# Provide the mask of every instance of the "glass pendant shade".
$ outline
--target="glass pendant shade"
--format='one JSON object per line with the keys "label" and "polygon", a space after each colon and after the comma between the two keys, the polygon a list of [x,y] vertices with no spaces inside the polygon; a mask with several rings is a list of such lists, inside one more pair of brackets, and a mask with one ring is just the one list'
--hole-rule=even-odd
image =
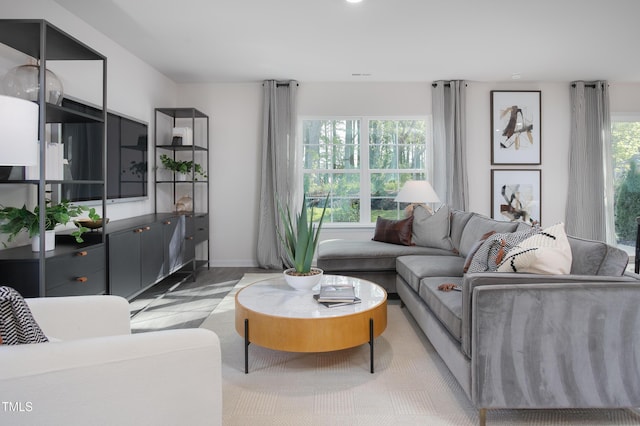
{"label": "glass pendant shade", "polygon": [[[19,66],[10,70],[3,79],[2,85],[3,93],[7,95],[17,97],[23,99],[37,102],[39,91],[39,66],[29,64]],[[45,98],[46,102],[58,105],[62,102],[63,96],[63,87],[61,82],[57,76],[51,71],[47,69],[45,78],[46,90]]]}

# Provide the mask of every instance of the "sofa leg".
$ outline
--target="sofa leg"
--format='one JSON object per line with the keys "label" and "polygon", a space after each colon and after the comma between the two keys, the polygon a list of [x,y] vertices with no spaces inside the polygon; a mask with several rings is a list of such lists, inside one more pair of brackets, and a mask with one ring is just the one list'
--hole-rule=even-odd
{"label": "sofa leg", "polygon": [[482,408],[480,409],[479,410],[479,426],[486,426],[486,413],[487,409],[486,408]]}

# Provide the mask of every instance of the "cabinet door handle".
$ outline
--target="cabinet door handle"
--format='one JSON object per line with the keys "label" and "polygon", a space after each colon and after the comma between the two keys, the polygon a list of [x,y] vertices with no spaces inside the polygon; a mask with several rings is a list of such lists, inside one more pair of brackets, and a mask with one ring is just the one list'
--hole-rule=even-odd
{"label": "cabinet door handle", "polygon": [[206,228],[198,228],[198,231],[202,231],[206,230]]}
{"label": "cabinet door handle", "polygon": [[192,236],[190,236],[185,239],[189,240],[193,240],[195,238]]}
{"label": "cabinet door handle", "polygon": [[87,256],[88,252],[86,251],[82,251],[80,252],[79,252],[75,255],[80,256]]}
{"label": "cabinet door handle", "polygon": [[151,229],[151,227],[149,226],[145,226],[143,230],[147,231]]}
{"label": "cabinet door handle", "polygon": [[139,228],[137,229],[136,229],[132,232],[137,233],[142,233],[143,231],[143,229]]}
{"label": "cabinet door handle", "polygon": [[80,277],[76,278],[76,281],[79,282],[83,283],[87,281],[88,279],[87,277],[83,276],[84,277]]}
{"label": "cabinet door handle", "polygon": [[166,221],[163,223],[167,225],[171,224],[171,221]]}

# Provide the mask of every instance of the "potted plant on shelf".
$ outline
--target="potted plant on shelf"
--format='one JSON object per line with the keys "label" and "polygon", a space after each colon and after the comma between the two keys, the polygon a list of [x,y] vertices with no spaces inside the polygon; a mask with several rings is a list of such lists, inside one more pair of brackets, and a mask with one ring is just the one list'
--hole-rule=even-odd
{"label": "potted plant on shelf", "polygon": [[[22,208],[12,207],[0,207],[0,232],[9,235],[7,242],[12,242],[15,238],[22,230],[26,230],[30,238],[32,238],[32,251],[39,251],[40,247],[39,236],[40,229],[39,224],[39,206],[36,206],[32,212],[24,204]],[[89,218],[95,221],[100,219],[100,216],[95,212],[95,208],[91,208],[84,206],[72,205],[69,201],[64,200],[57,204],[52,205],[50,200],[47,200],[45,210],[45,227],[46,237],[45,250],[53,250],[55,247],[55,239],[54,228],[59,224],[64,225],[71,221],[72,218],[77,217],[86,212]],[[82,234],[90,230],[79,223],[75,224],[79,227],[70,234],[75,237],[78,243],[83,243]]]}
{"label": "potted plant on shelf", "polygon": [[186,176],[194,171],[196,176],[194,180],[197,180],[197,175],[199,175],[206,180],[207,176],[201,165],[192,161],[184,161],[176,160],[165,154],[161,154],[160,159],[163,166],[166,169]]}
{"label": "potted plant on shelf", "polygon": [[278,201],[278,208],[283,224],[284,232],[277,232],[285,248],[288,257],[293,267],[284,271],[284,276],[287,283],[292,287],[299,290],[310,290],[319,283],[322,277],[323,271],[318,268],[312,268],[311,264],[318,244],[318,237],[323,221],[327,206],[328,196],[325,200],[317,227],[313,223],[314,208],[312,206],[310,217],[308,213],[306,193],[303,197],[301,212],[294,217],[287,205],[286,212]]}

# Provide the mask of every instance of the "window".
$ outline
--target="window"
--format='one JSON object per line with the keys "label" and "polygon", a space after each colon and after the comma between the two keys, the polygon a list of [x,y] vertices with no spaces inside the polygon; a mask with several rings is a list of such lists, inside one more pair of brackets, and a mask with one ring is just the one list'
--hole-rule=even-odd
{"label": "window", "polygon": [[325,223],[354,223],[371,224],[380,216],[391,219],[398,219],[405,206],[393,201],[403,183],[410,179],[421,180],[426,179],[428,157],[427,122],[425,118],[382,119],[376,118],[339,118],[335,119],[306,119],[302,120],[303,138],[303,184],[310,203],[319,206],[329,194],[329,203],[325,218]]}
{"label": "window", "polygon": [[637,227],[636,217],[640,216],[640,117],[614,117],[612,119],[612,146],[614,174],[614,204],[616,239],[618,244],[624,246],[635,246]]}

